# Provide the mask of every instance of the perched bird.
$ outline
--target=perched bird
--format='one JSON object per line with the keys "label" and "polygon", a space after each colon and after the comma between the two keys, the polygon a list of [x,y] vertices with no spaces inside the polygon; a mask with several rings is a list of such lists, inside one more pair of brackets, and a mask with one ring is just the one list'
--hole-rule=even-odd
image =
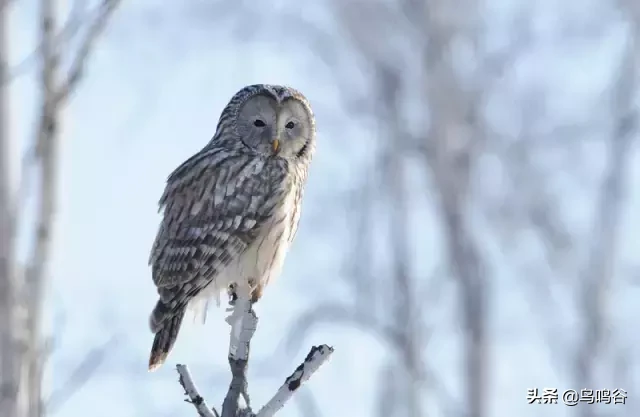
{"label": "perched bird", "polygon": [[283,86],[258,84],[245,87],[234,95],[222,112],[214,136],[204,148],[188,159],[170,174],[159,204],[163,217],[151,251],[149,262],[159,298],[150,316],[150,329],[155,335],[149,359],[149,370],[153,371],[164,363],[175,342],[187,308],[195,308],[232,287],[237,291],[244,290],[253,303],[259,299],[266,284],[280,272],[286,253],[296,234],[300,217],[301,202],[309,168],[315,148],[315,119],[308,100],[297,90]]}

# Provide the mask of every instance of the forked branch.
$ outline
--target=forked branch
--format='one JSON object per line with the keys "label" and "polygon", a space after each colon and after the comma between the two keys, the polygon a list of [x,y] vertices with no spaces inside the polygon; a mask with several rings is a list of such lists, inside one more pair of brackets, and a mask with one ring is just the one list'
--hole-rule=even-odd
{"label": "forked branch", "polygon": [[[247,390],[248,386],[247,376],[250,342],[257,327],[258,318],[249,301],[243,301],[239,299],[230,318],[231,330],[229,352],[228,358],[232,375],[232,379],[222,407],[222,414],[218,413],[215,408],[209,407],[199,392],[186,365],[178,364],[177,369],[180,384],[184,388],[188,403],[192,403],[201,417],[272,417],[283,407],[301,385],[309,379],[330,356],[333,352],[333,348],[327,345],[313,346],[304,360],[286,380],[273,397],[256,414],[252,410]],[[241,396],[244,403],[241,407]]]}

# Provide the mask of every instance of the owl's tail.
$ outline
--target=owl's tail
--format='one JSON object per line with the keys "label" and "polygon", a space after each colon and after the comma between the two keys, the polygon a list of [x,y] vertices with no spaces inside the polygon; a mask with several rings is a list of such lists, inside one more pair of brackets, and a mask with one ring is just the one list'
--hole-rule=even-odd
{"label": "owl's tail", "polygon": [[[150,354],[148,370],[153,371],[162,366],[173,347],[177,338],[186,310],[186,305],[169,313],[162,301],[158,301],[158,303],[152,312],[150,322],[152,331],[156,332]],[[159,316],[163,316],[161,320]]]}

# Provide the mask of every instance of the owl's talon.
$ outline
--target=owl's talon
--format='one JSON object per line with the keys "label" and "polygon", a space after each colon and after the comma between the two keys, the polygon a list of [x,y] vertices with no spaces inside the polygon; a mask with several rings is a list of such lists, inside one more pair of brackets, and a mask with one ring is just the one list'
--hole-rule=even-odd
{"label": "owl's talon", "polygon": [[228,286],[227,291],[229,298],[229,302],[228,302],[230,306],[235,306],[236,302],[238,298],[237,291],[237,284],[233,283]]}

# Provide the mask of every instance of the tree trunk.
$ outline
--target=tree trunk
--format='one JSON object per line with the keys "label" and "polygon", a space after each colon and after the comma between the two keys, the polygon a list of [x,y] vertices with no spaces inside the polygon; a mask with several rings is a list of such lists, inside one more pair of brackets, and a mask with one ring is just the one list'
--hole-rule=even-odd
{"label": "tree trunk", "polygon": [[8,73],[8,14],[9,10],[8,1],[0,1],[0,415],[4,417],[18,417],[19,351],[16,341],[16,302],[17,282],[15,272],[14,256],[15,248],[15,204],[11,181],[11,149],[8,107],[9,92],[7,83]]}

